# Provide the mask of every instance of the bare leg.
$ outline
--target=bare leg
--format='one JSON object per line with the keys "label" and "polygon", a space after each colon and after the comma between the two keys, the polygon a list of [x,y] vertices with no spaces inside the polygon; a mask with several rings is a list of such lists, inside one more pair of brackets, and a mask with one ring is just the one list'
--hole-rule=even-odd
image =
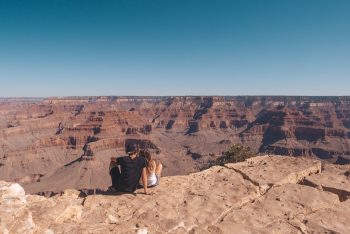
{"label": "bare leg", "polygon": [[160,177],[161,177],[162,169],[163,169],[163,165],[159,162],[157,165],[155,173],[156,174]]}

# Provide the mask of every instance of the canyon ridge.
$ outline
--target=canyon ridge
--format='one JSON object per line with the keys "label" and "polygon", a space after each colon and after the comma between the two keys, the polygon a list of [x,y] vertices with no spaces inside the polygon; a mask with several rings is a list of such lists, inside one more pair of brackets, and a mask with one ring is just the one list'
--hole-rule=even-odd
{"label": "canyon ridge", "polygon": [[234,143],[242,144],[248,146],[258,154],[270,154],[311,158],[334,164],[350,164],[350,97],[287,97],[269,96],[225,97],[221,96],[213,97],[121,97],[104,96],[96,97],[11,98],[0,98],[0,180],[20,183],[27,193],[53,195],[68,189],[88,190],[97,188],[102,189],[106,188],[111,184],[108,172],[109,161],[111,156],[125,155],[125,147],[129,144],[137,144],[142,148],[150,150],[155,158],[164,163],[164,176],[183,175],[198,171],[210,161],[218,157]]}

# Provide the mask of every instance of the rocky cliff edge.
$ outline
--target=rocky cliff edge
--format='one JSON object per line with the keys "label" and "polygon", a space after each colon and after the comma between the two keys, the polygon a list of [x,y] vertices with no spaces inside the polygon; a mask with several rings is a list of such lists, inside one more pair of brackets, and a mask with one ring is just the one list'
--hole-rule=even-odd
{"label": "rocky cliff edge", "polygon": [[141,189],[134,194],[117,194],[91,195],[85,196],[77,190],[67,190],[63,193],[49,198],[36,195],[26,195],[21,185],[0,181],[0,233],[137,233],[141,234],[150,233],[350,233],[350,167],[325,164],[311,159],[274,156],[260,156],[238,164],[228,164],[222,167],[216,166],[204,171],[185,176],[163,177],[158,187],[150,189],[154,195],[143,195]]}

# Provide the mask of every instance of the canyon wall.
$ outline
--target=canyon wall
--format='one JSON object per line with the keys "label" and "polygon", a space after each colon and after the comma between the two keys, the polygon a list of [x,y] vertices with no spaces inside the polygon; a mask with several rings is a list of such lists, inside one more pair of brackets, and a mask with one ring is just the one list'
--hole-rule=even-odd
{"label": "canyon wall", "polygon": [[155,158],[163,162],[165,175],[179,175],[197,171],[203,164],[219,156],[233,143],[239,143],[249,146],[258,153],[311,157],[338,164],[346,164],[350,162],[350,97],[230,97],[187,97],[58,97],[42,99],[38,98],[4,98],[0,99],[0,179],[17,182],[24,186],[26,190],[32,193],[49,191],[58,192],[66,188],[81,188],[106,187],[110,184],[108,172],[109,157],[114,156],[125,155],[125,147],[129,144],[135,143],[151,151]]}

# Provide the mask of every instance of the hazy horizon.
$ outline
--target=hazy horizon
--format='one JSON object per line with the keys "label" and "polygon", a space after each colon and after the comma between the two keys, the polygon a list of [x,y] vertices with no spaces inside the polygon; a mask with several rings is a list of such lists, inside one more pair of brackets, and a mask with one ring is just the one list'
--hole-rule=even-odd
{"label": "hazy horizon", "polygon": [[350,2],[345,0],[334,1],[326,0],[303,0],[229,1],[221,0],[215,1],[197,0],[161,1],[157,0],[143,1],[134,0],[102,1],[93,0],[81,1],[55,0],[51,1],[39,0],[34,1],[6,0],[0,2],[0,96],[7,97],[97,96],[350,96],[350,74]]}
{"label": "hazy horizon", "polygon": [[167,97],[238,97],[284,97],[288,98],[289,97],[293,98],[295,97],[316,98],[339,98],[343,97],[346,98],[350,98],[350,95],[86,95],[76,96],[72,95],[74,96],[11,96],[0,96],[0,99],[40,99],[61,98],[78,98],[111,97],[132,97],[141,98],[154,97],[158,98]]}

